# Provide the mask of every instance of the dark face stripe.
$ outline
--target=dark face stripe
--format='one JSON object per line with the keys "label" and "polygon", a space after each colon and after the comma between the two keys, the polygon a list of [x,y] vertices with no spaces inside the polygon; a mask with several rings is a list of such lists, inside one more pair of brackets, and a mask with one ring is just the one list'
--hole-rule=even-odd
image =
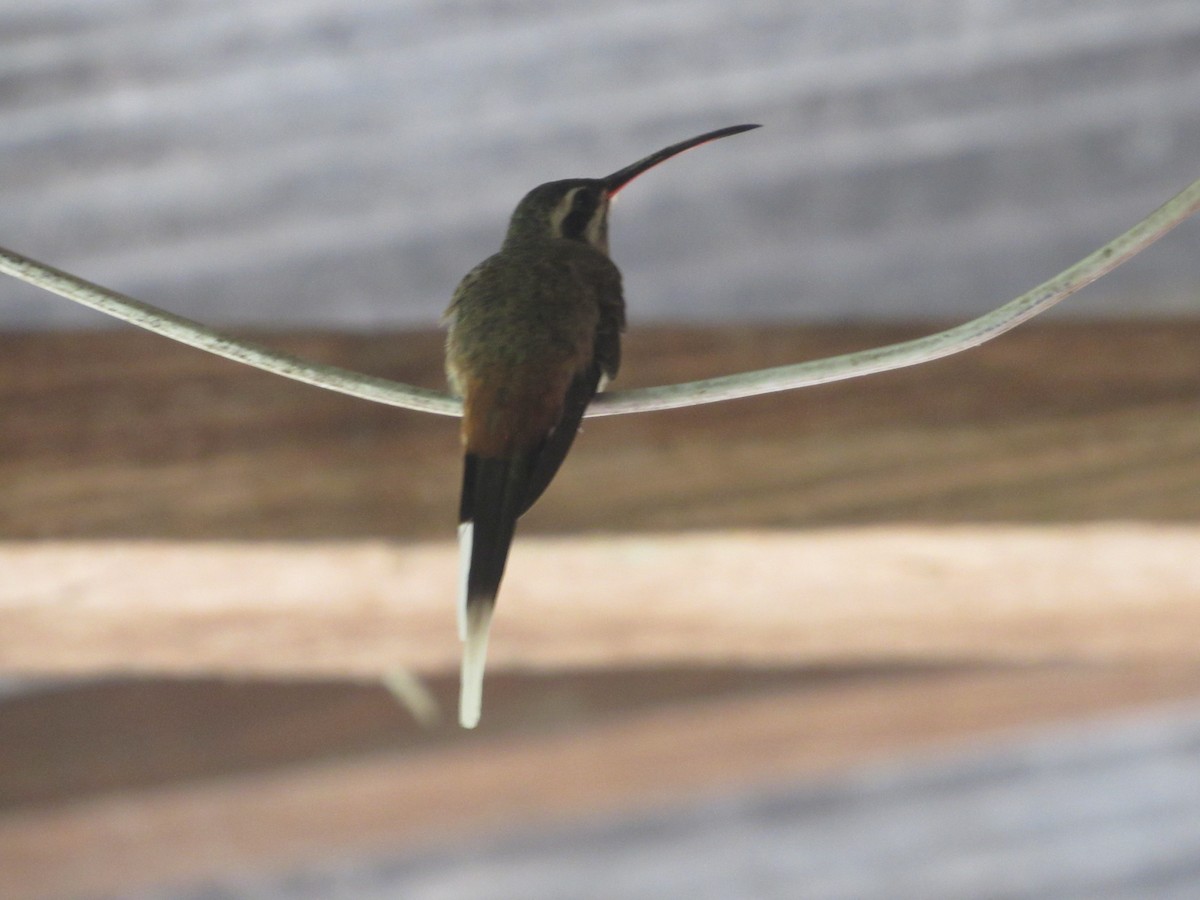
{"label": "dark face stripe", "polygon": [[586,230],[597,210],[600,200],[599,190],[587,187],[577,189],[574,195],[571,209],[563,219],[560,228],[561,237],[587,242]]}

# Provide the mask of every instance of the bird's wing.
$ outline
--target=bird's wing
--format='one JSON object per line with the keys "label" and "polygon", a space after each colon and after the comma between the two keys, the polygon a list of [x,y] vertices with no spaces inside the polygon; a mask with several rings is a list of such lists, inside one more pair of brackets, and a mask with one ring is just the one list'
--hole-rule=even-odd
{"label": "bird's wing", "polygon": [[522,515],[539,499],[555,476],[570,449],[577,433],[585,410],[597,392],[601,375],[600,366],[594,364],[574,377],[568,389],[564,404],[562,416],[533,457],[533,464],[526,486],[524,499],[518,515]]}
{"label": "bird's wing", "polygon": [[584,412],[600,388],[602,381],[615,377],[620,365],[620,335],[625,326],[624,308],[619,271],[605,258],[597,270],[590,273],[592,283],[597,286],[596,294],[599,316],[591,361],[587,367],[575,375],[567,389],[561,417],[533,457],[533,464],[521,511],[522,515],[539,499],[555,476],[577,435]]}

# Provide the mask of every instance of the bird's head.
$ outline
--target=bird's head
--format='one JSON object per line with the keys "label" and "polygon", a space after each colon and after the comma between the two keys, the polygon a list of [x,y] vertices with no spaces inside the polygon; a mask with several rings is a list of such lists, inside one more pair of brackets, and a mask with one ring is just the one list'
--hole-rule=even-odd
{"label": "bird's head", "polygon": [[759,127],[752,124],[729,127],[706,133],[667,147],[605,177],[597,179],[570,179],[545,183],[533,189],[519,203],[512,217],[505,243],[559,238],[583,242],[603,253],[608,254],[607,220],[611,201],[622,188],[642,173],[676,155],[704,143]]}

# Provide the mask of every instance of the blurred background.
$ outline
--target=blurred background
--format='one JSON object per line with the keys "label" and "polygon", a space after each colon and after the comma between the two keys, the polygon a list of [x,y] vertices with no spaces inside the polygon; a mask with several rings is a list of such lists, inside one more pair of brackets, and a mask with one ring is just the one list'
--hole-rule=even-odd
{"label": "blurred background", "polygon": [[[295,351],[437,387],[439,318],[459,278],[498,246],[513,206],[528,189],[549,179],[604,175],[662,146],[721,125],[758,121],[766,127],[673,159],[622,194],[611,225],[613,256],[624,272],[630,325],[629,383],[695,377],[908,337],[998,306],[1110,240],[1200,175],[1200,5],[1192,0],[791,0],[526,0],[239,0],[0,0],[0,244],[198,321],[273,334]],[[614,669],[500,666],[489,686],[490,735],[421,728],[378,686],[322,674],[230,681],[227,672],[39,672],[10,652],[0,710],[0,880],[10,897],[278,898],[793,897],[1191,897],[1199,895],[1200,674],[1187,659],[1130,668],[881,656],[833,665],[809,655],[761,667],[734,660]],[[1055,327],[980,363],[874,380],[864,394],[830,392],[739,407],[601,426],[527,525],[528,534],[667,534],[696,530],[1018,523],[1072,528],[1116,520],[1193,529],[1199,517],[1196,408],[1200,251],[1194,222],[1054,311]],[[9,549],[59,541],[447,540],[457,481],[453,427],[294,392],[149,337],[118,334],[104,316],[5,278],[0,284],[0,537]],[[640,466],[654,483],[595,496],[619,468]],[[442,706],[453,705],[454,673],[423,673]]]}
{"label": "blurred background", "polygon": [[[557,178],[605,174],[666,144],[727,123],[761,122],[765,128],[671,162],[622,195],[612,226],[613,252],[627,277],[631,322],[758,319],[825,320],[962,316],[989,308],[1035,284],[1128,226],[1193,180],[1200,133],[1200,9],[1188,0],[1038,3],[989,0],[670,2],[253,2],[134,0],[0,2],[0,232],[12,248],[207,321],[280,327],[308,325],[367,328],[435,325],[459,277],[497,247],[513,206],[534,185]],[[1072,313],[1128,315],[1193,309],[1200,255],[1179,235],[1068,306]],[[101,324],[86,310],[7,286],[3,314],[6,327]]]}

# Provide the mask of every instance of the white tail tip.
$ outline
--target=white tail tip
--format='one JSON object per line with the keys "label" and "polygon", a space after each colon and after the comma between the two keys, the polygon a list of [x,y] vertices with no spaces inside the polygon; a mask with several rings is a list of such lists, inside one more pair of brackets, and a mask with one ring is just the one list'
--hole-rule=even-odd
{"label": "white tail tip", "polygon": [[485,672],[487,647],[492,613],[492,604],[481,604],[466,611],[464,644],[461,674],[459,720],[462,727],[471,729],[476,727],[481,716],[483,677]]}

